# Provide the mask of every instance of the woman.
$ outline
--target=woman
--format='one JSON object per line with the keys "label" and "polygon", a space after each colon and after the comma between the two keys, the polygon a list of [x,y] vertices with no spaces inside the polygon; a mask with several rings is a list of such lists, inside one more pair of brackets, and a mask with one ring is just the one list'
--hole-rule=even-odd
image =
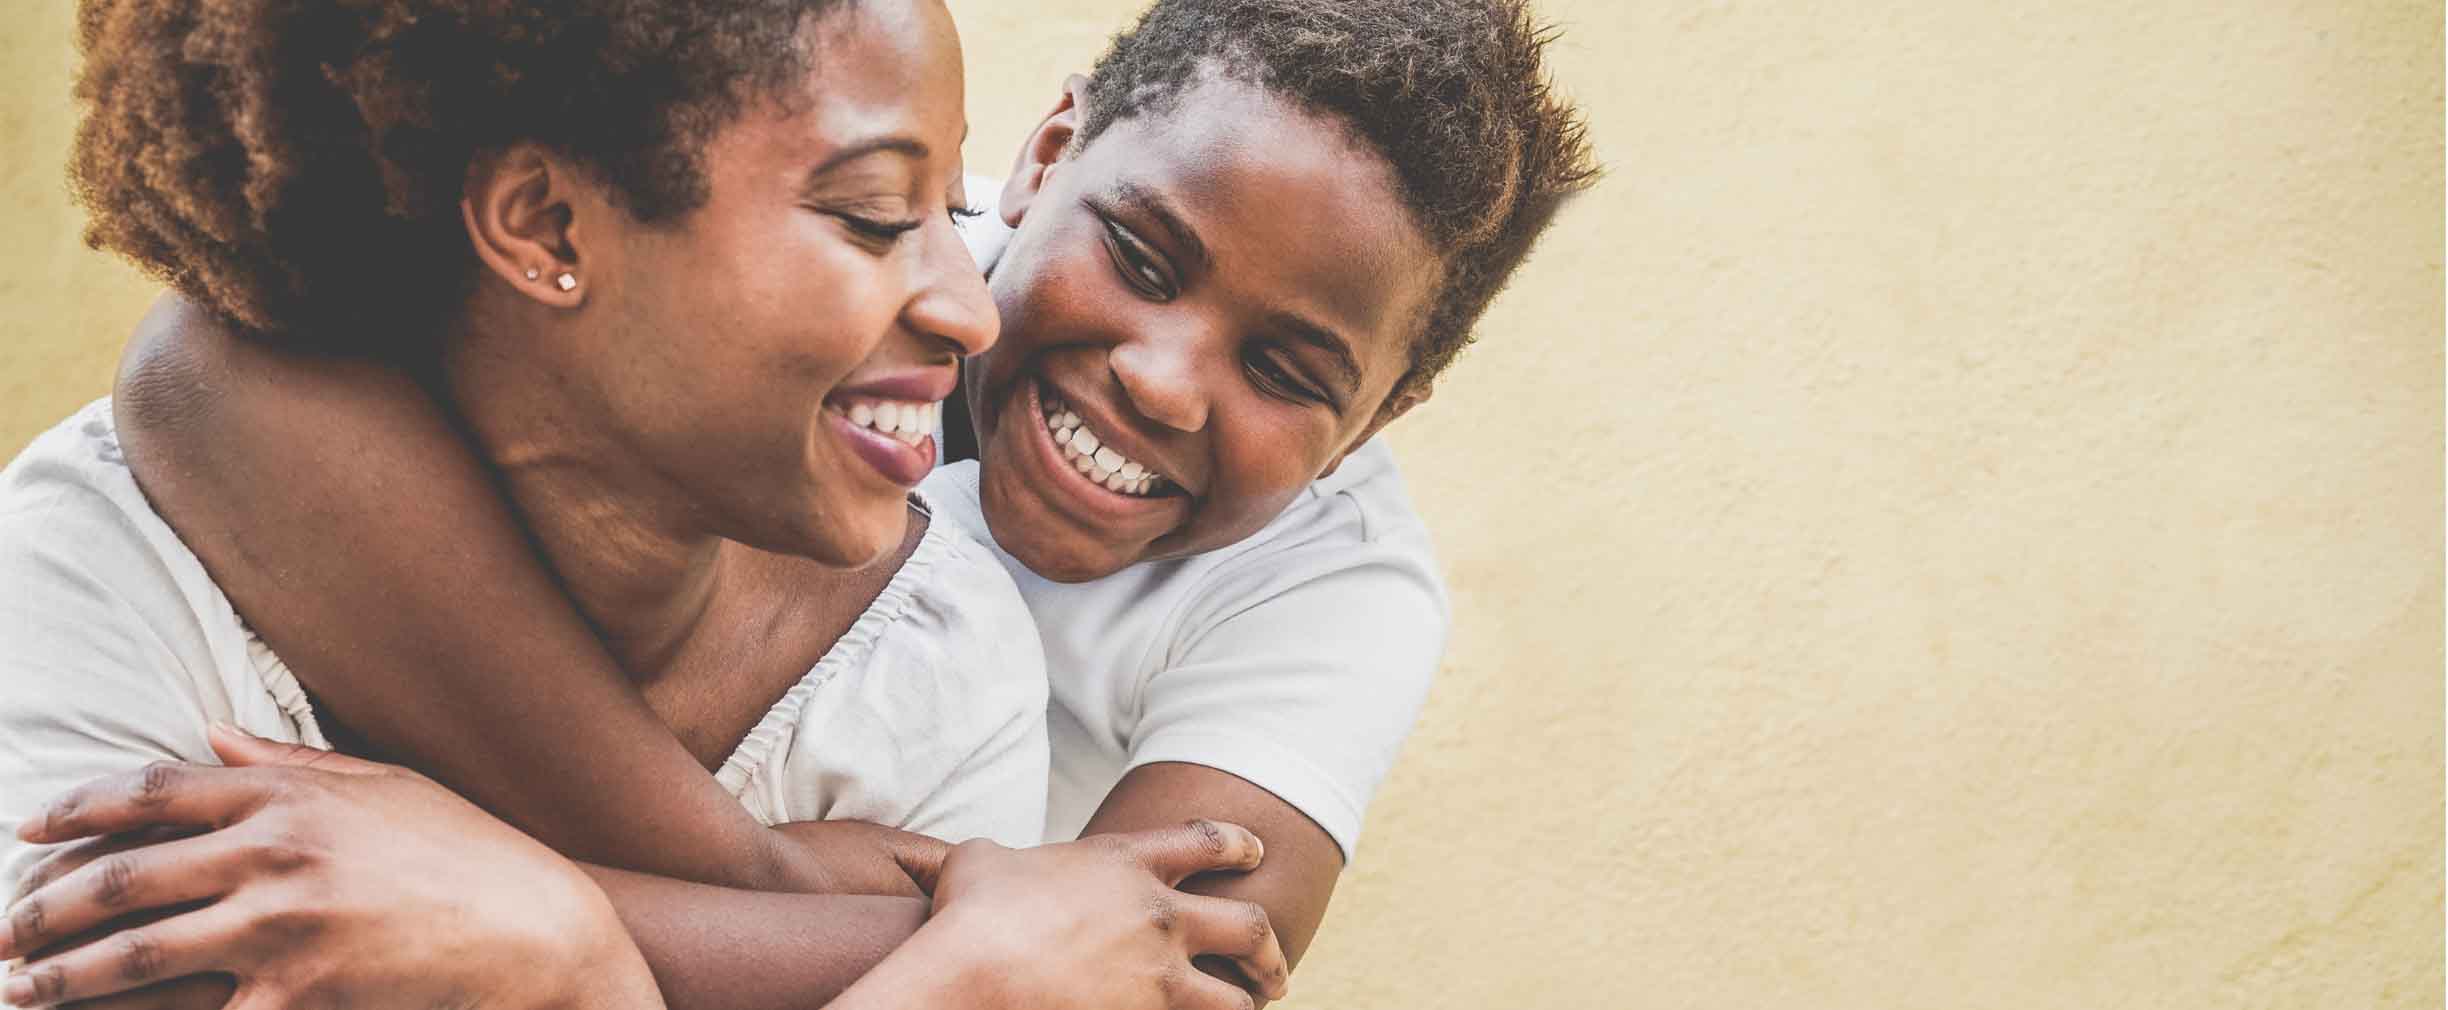
{"label": "woman", "polygon": [[[729,752],[729,788],[770,822],[848,812],[957,838],[1033,833],[1041,805],[1043,687],[1024,617],[993,562],[947,529],[915,530],[905,503],[932,460],[918,424],[954,386],[953,364],[994,337],[995,317],[950,225],[960,204],[958,43],[937,3],[495,5],[90,2],[80,12],[92,108],[80,133],[76,180],[95,221],[94,239],[161,272],[194,306],[170,305],[152,324],[172,333],[218,329],[353,356],[420,376],[480,448],[492,478],[654,710],[701,759]],[[99,403],[39,439],[0,481],[0,576],[11,630],[0,704],[10,758],[1,816],[31,842],[79,838],[78,808],[110,790],[72,794],[67,811],[33,805],[61,785],[117,770],[129,796],[155,817],[176,807],[173,772],[132,770],[151,759],[202,760],[210,721],[316,746],[349,735],[233,608],[188,545],[202,536],[137,487],[108,403]],[[769,901],[773,897],[596,870],[590,883],[616,907],[668,997],[678,1006],[809,1000],[836,993],[882,952],[837,929],[872,927],[897,942],[923,903]],[[13,908],[7,952],[44,954],[15,978],[17,993],[51,1002],[104,996],[186,974],[172,938],[228,935],[247,891],[186,874],[132,876],[135,852],[103,857],[45,882],[100,902]],[[1070,876],[1150,972],[1111,995],[1153,1004],[1225,1000],[1222,983],[1164,987],[1194,953],[1236,955],[1262,981],[1281,974],[1254,907],[1171,893],[1142,851],[1125,853],[1142,870],[1120,888],[1109,857],[964,848],[944,869],[939,912],[1012,873],[1036,883]],[[440,999],[492,992],[504,977],[556,963],[463,941],[456,972],[358,951],[353,982],[382,977],[374,961]],[[865,847],[813,843],[794,870],[827,881],[884,871],[906,892],[939,851],[901,835]],[[976,947],[968,955],[1024,991],[1032,979],[1081,975],[1085,945]],[[107,908],[134,893],[204,904],[77,947],[79,934],[109,924],[49,908]],[[725,930],[762,927],[807,947],[762,977],[725,960]],[[242,999],[334,998],[292,961],[240,978]],[[541,855],[448,848],[492,871],[475,879],[529,880]],[[434,907],[466,913],[432,922],[487,937],[485,906],[433,883]],[[331,788],[376,808],[439,814],[413,785],[384,791]],[[1246,865],[1225,830],[1181,832],[1207,866]],[[274,787],[314,769],[246,777],[258,812],[306,786]],[[192,855],[229,850],[225,831],[165,845]],[[1046,976],[1009,962],[1059,954],[1071,971]],[[1195,928],[1161,929],[1147,919],[1152,905]],[[465,540],[426,541],[425,549],[464,558]],[[38,855],[22,845],[7,852],[12,877]],[[311,816],[269,836],[285,852]],[[334,846],[366,844],[370,831],[326,836]]]}

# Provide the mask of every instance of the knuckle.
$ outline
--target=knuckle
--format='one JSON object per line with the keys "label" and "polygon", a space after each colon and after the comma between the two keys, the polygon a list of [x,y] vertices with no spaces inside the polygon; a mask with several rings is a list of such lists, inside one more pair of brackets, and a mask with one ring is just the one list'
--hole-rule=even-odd
{"label": "knuckle", "polygon": [[45,834],[55,837],[69,836],[79,833],[80,818],[86,799],[86,788],[80,787],[61,796],[45,809],[43,822]]}
{"label": "knuckle", "polygon": [[21,878],[15,896],[20,898],[38,891],[62,874],[62,864],[58,856],[54,856],[45,860],[31,869]]}
{"label": "knuckle", "polygon": [[1262,907],[1252,903],[1243,903],[1242,911],[1249,949],[1253,951],[1264,950],[1275,937],[1270,918]]}
{"label": "knuckle", "polygon": [[22,902],[11,914],[10,924],[16,945],[22,949],[30,949],[46,945],[49,938],[47,934],[46,911],[40,898]]}
{"label": "knuckle", "polygon": [[1158,933],[1169,935],[1175,931],[1179,924],[1179,911],[1174,901],[1162,893],[1151,896],[1146,905],[1146,911],[1149,923]]}
{"label": "knuckle", "polygon": [[163,760],[149,763],[143,768],[137,779],[132,797],[133,803],[143,807],[157,807],[167,802],[171,797],[182,773],[181,766],[175,762]]}
{"label": "knuckle", "polygon": [[300,872],[315,863],[315,850],[299,832],[284,828],[272,832],[249,846],[250,861],[267,873],[277,875]]}
{"label": "knuckle", "polygon": [[323,916],[302,908],[283,905],[260,912],[253,919],[252,932],[272,945],[272,949],[290,949],[308,942],[322,934],[326,925]]}
{"label": "knuckle", "polygon": [[135,857],[124,853],[105,858],[96,868],[95,901],[107,908],[118,908],[127,905],[134,896],[136,871]]}
{"label": "knuckle", "polygon": [[1198,837],[1203,852],[1210,857],[1221,859],[1230,853],[1231,845],[1226,833],[1220,825],[1210,819],[1198,818],[1187,822],[1186,827]]}
{"label": "knuckle", "polygon": [[119,966],[122,979],[133,982],[144,982],[158,977],[163,970],[164,956],[159,943],[143,930],[132,930],[123,934],[119,954]]}
{"label": "knuckle", "polygon": [[35,968],[28,974],[38,1002],[52,1004],[67,1002],[70,998],[68,981],[63,969],[56,964]]}

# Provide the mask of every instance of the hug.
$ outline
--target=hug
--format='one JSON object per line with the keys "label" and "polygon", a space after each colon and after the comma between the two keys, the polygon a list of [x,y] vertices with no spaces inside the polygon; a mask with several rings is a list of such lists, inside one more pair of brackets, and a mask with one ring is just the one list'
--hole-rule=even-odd
{"label": "hug", "polygon": [[38,438],[0,477],[0,881],[11,891],[0,996],[16,1006],[1234,1007],[1283,996],[1439,664],[1448,611],[1432,550],[1379,431],[1422,404],[1556,212],[1597,175],[1576,112],[1548,90],[1545,29],[1520,0],[1157,0],[1085,76],[1043,83],[1047,111],[997,180],[969,172],[960,36],[939,0],[83,0],[82,122],[70,171],[95,246],[135,260],[171,288],[129,341],[116,390]]}

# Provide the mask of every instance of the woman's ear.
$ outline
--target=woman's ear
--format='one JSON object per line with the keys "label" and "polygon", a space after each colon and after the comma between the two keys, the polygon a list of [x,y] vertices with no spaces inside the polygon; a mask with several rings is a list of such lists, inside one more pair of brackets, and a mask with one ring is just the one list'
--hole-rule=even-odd
{"label": "woman's ear", "polygon": [[543,150],[532,145],[520,145],[495,156],[478,159],[470,165],[461,203],[463,224],[475,254],[486,271],[518,293],[554,308],[574,309],[584,303],[586,288],[580,260],[574,173]]}
{"label": "woman's ear", "polygon": [[1000,214],[1007,225],[1017,228],[1023,219],[1030,204],[1062,161],[1068,156],[1079,130],[1085,121],[1089,78],[1074,73],[1064,81],[1061,94],[1055,106],[1025,140],[998,201]]}

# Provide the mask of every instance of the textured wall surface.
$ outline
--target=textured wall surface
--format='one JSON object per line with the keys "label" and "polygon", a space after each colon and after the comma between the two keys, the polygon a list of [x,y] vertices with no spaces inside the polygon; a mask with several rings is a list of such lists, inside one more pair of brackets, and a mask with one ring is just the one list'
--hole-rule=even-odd
{"label": "textured wall surface", "polygon": [[[2442,348],[2441,9],[2400,0],[2075,0],[2050,4],[1554,0],[1561,84],[1588,104],[1612,179],[1568,217],[1432,405],[1394,431],[1454,582],[1460,623],[1447,668],[1291,1001],[1295,1008],[2405,1008],[2442,1006]],[[22,0],[1,40],[0,447],[12,448],[102,388],[148,285],[80,245],[58,176],[68,129],[68,3]],[[958,0],[972,68],[973,166],[998,173],[1064,72],[1083,68],[1135,0]]]}

